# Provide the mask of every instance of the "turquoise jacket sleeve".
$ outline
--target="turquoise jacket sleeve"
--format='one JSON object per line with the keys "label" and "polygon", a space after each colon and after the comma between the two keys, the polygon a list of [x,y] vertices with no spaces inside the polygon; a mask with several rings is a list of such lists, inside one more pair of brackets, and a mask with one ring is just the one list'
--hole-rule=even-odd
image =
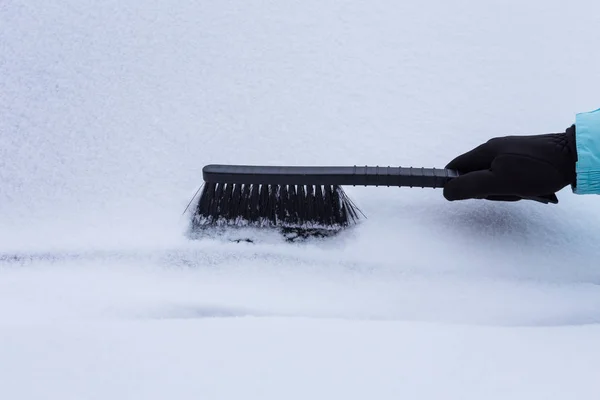
{"label": "turquoise jacket sleeve", "polygon": [[600,109],[593,111],[576,114],[576,148],[577,152],[576,173],[576,183],[573,189],[574,193],[579,194],[600,194]]}

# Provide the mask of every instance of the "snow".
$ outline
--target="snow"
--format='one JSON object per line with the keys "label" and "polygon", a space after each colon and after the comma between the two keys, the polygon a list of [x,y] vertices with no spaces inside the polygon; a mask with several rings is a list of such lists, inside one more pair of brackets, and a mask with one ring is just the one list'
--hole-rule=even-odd
{"label": "snow", "polygon": [[558,206],[533,203],[446,202],[437,190],[350,187],[345,190],[369,218],[334,239],[290,244],[270,232],[251,232],[257,243],[231,243],[218,237],[189,241],[184,209],[201,183],[201,166],[211,163],[444,166],[452,157],[498,135],[559,132],[574,122],[574,113],[598,108],[596,77],[600,59],[594,52],[600,20],[600,3],[594,1],[438,0],[395,2],[390,0],[273,2],[263,0],[210,2],[109,0],[100,3],[87,0],[7,1],[0,4],[0,357],[0,397],[26,399],[292,398],[539,399],[597,399],[596,378],[600,372],[600,289],[600,211],[595,196],[576,196],[567,189],[560,192]]}
{"label": "snow", "polygon": [[[2,355],[15,360],[8,371],[8,388],[21,398],[47,398],[49,393],[58,398],[273,398],[395,398],[402,395],[413,398],[433,398],[502,399],[516,396],[539,398],[594,398],[589,386],[596,378],[597,356],[576,339],[597,336],[599,330],[589,327],[555,330],[470,328],[432,324],[419,325],[402,322],[325,321],[280,318],[268,320],[192,320],[111,322],[99,324],[51,326],[41,337],[30,329],[14,330],[0,335],[8,349]],[[476,337],[475,341],[465,341],[465,337]],[[23,362],[24,358],[36,363]]]}

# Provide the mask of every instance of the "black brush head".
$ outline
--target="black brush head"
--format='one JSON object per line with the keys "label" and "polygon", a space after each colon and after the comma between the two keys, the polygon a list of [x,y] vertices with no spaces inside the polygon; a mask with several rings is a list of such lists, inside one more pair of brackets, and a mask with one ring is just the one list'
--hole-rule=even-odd
{"label": "black brush head", "polygon": [[217,226],[234,226],[273,227],[281,228],[285,232],[295,232],[300,236],[318,236],[327,231],[338,231],[358,221],[360,211],[346,195],[342,188],[336,185],[294,185],[222,183],[208,182],[202,187],[202,192],[192,219],[192,229],[199,229]]}

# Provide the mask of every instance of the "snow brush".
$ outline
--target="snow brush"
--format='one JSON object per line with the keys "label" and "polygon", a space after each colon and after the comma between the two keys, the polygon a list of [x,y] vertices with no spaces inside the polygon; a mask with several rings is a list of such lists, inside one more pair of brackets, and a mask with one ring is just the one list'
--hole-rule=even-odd
{"label": "snow brush", "polygon": [[[192,218],[192,230],[199,230],[219,226],[248,226],[281,228],[284,233],[291,233],[305,237],[329,235],[357,222],[363,214],[342,190],[343,185],[424,188],[443,188],[447,182],[459,176],[458,172],[450,169],[398,167],[360,166],[259,166],[237,165],[206,165],[203,169],[203,184],[201,194]],[[546,203],[548,199],[535,197],[530,199]]]}

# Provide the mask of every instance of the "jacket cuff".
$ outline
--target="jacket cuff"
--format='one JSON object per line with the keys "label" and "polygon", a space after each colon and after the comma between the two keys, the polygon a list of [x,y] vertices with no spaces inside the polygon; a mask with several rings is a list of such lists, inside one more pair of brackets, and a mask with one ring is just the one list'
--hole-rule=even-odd
{"label": "jacket cuff", "polygon": [[576,148],[577,152],[576,173],[576,184],[572,191],[577,194],[600,194],[600,109],[596,109],[598,110],[576,114]]}

